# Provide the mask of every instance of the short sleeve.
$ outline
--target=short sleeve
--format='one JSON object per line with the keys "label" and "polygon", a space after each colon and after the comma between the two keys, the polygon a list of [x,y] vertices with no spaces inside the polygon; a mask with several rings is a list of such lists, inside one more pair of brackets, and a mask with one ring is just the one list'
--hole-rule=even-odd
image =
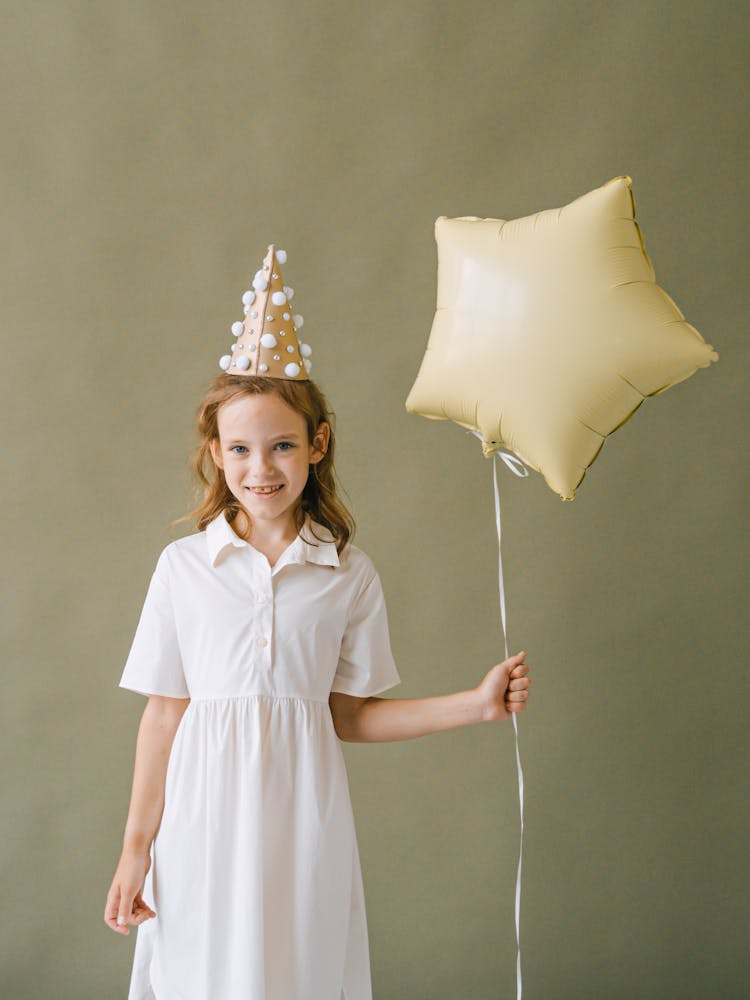
{"label": "short sleeve", "polygon": [[391,652],[386,606],[381,582],[377,572],[365,585],[355,601],[342,639],[337,669],[332,684],[331,691],[363,697],[375,695],[402,682]]}
{"label": "short sleeve", "polygon": [[166,547],[160,555],[150,581],[142,611],[120,681],[118,686],[144,694],[183,698],[190,697],[183,669],[170,590],[168,558]]}

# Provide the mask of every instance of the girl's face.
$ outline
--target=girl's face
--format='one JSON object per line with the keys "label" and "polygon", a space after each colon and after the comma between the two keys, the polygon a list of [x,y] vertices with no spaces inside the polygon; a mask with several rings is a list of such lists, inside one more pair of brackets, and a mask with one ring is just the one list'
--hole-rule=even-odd
{"label": "girl's face", "polygon": [[319,462],[328,448],[330,428],[326,422],[321,422],[312,445],[308,441],[306,419],[275,393],[269,392],[258,395],[239,395],[220,406],[218,413],[219,441],[211,441],[210,446],[214,460],[223,470],[228,487],[249,515],[252,523],[265,522],[269,528],[273,521],[286,532],[293,524],[293,515],[308,478],[310,464]]}

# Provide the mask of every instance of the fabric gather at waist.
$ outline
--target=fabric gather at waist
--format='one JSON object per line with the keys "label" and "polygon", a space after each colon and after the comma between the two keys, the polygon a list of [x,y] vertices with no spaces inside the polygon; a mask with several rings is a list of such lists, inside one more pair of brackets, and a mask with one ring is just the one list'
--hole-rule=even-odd
{"label": "fabric gather at waist", "polygon": [[191,696],[190,704],[230,703],[256,699],[261,699],[282,702],[298,702],[308,704],[319,704],[328,707],[329,703],[328,698],[315,698],[307,696],[293,695],[287,695],[265,692],[251,692],[234,695],[202,696]]}

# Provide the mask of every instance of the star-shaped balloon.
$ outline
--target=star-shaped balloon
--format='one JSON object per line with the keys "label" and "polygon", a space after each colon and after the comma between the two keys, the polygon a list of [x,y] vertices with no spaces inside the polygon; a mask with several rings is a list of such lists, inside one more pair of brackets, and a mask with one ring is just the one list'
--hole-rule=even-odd
{"label": "star-shaped balloon", "polygon": [[406,409],[432,419],[448,419],[481,435],[484,456],[505,448],[542,475],[552,491],[570,501],[608,436],[627,421],[647,397],[657,395],[718,359],[718,354],[688,322],[667,293],[659,287],[636,220],[630,177],[620,176],[563,207],[510,221],[472,217],[438,218],[434,227],[438,253],[437,308],[421,368],[406,401]]}

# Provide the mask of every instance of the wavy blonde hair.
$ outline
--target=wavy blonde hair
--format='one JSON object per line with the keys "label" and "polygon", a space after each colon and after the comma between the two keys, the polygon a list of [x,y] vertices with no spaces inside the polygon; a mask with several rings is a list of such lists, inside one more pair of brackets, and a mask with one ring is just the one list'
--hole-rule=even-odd
{"label": "wavy blonde hair", "polygon": [[196,517],[199,532],[221,512],[227,511],[226,519],[231,524],[242,509],[240,503],[229,490],[222,470],[214,461],[209,442],[219,440],[218,413],[221,405],[241,394],[254,395],[274,392],[305,419],[310,445],[322,420],[330,425],[330,436],[327,451],[319,462],[311,463],[308,479],[294,512],[296,531],[300,532],[307,514],[330,530],[335,540],[338,553],[352,540],[356,528],[354,518],[340,498],[334,466],[335,437],[334,432],[334,414],[319,386],[310,379],[297,381],[253,375],[249,377],[222,373],[212,380],[197,408],[197,430],[198,443],[191,455],[189,466],[197,482],[195,490],[200,503],[193,511],[171,522],[171,527]]}

